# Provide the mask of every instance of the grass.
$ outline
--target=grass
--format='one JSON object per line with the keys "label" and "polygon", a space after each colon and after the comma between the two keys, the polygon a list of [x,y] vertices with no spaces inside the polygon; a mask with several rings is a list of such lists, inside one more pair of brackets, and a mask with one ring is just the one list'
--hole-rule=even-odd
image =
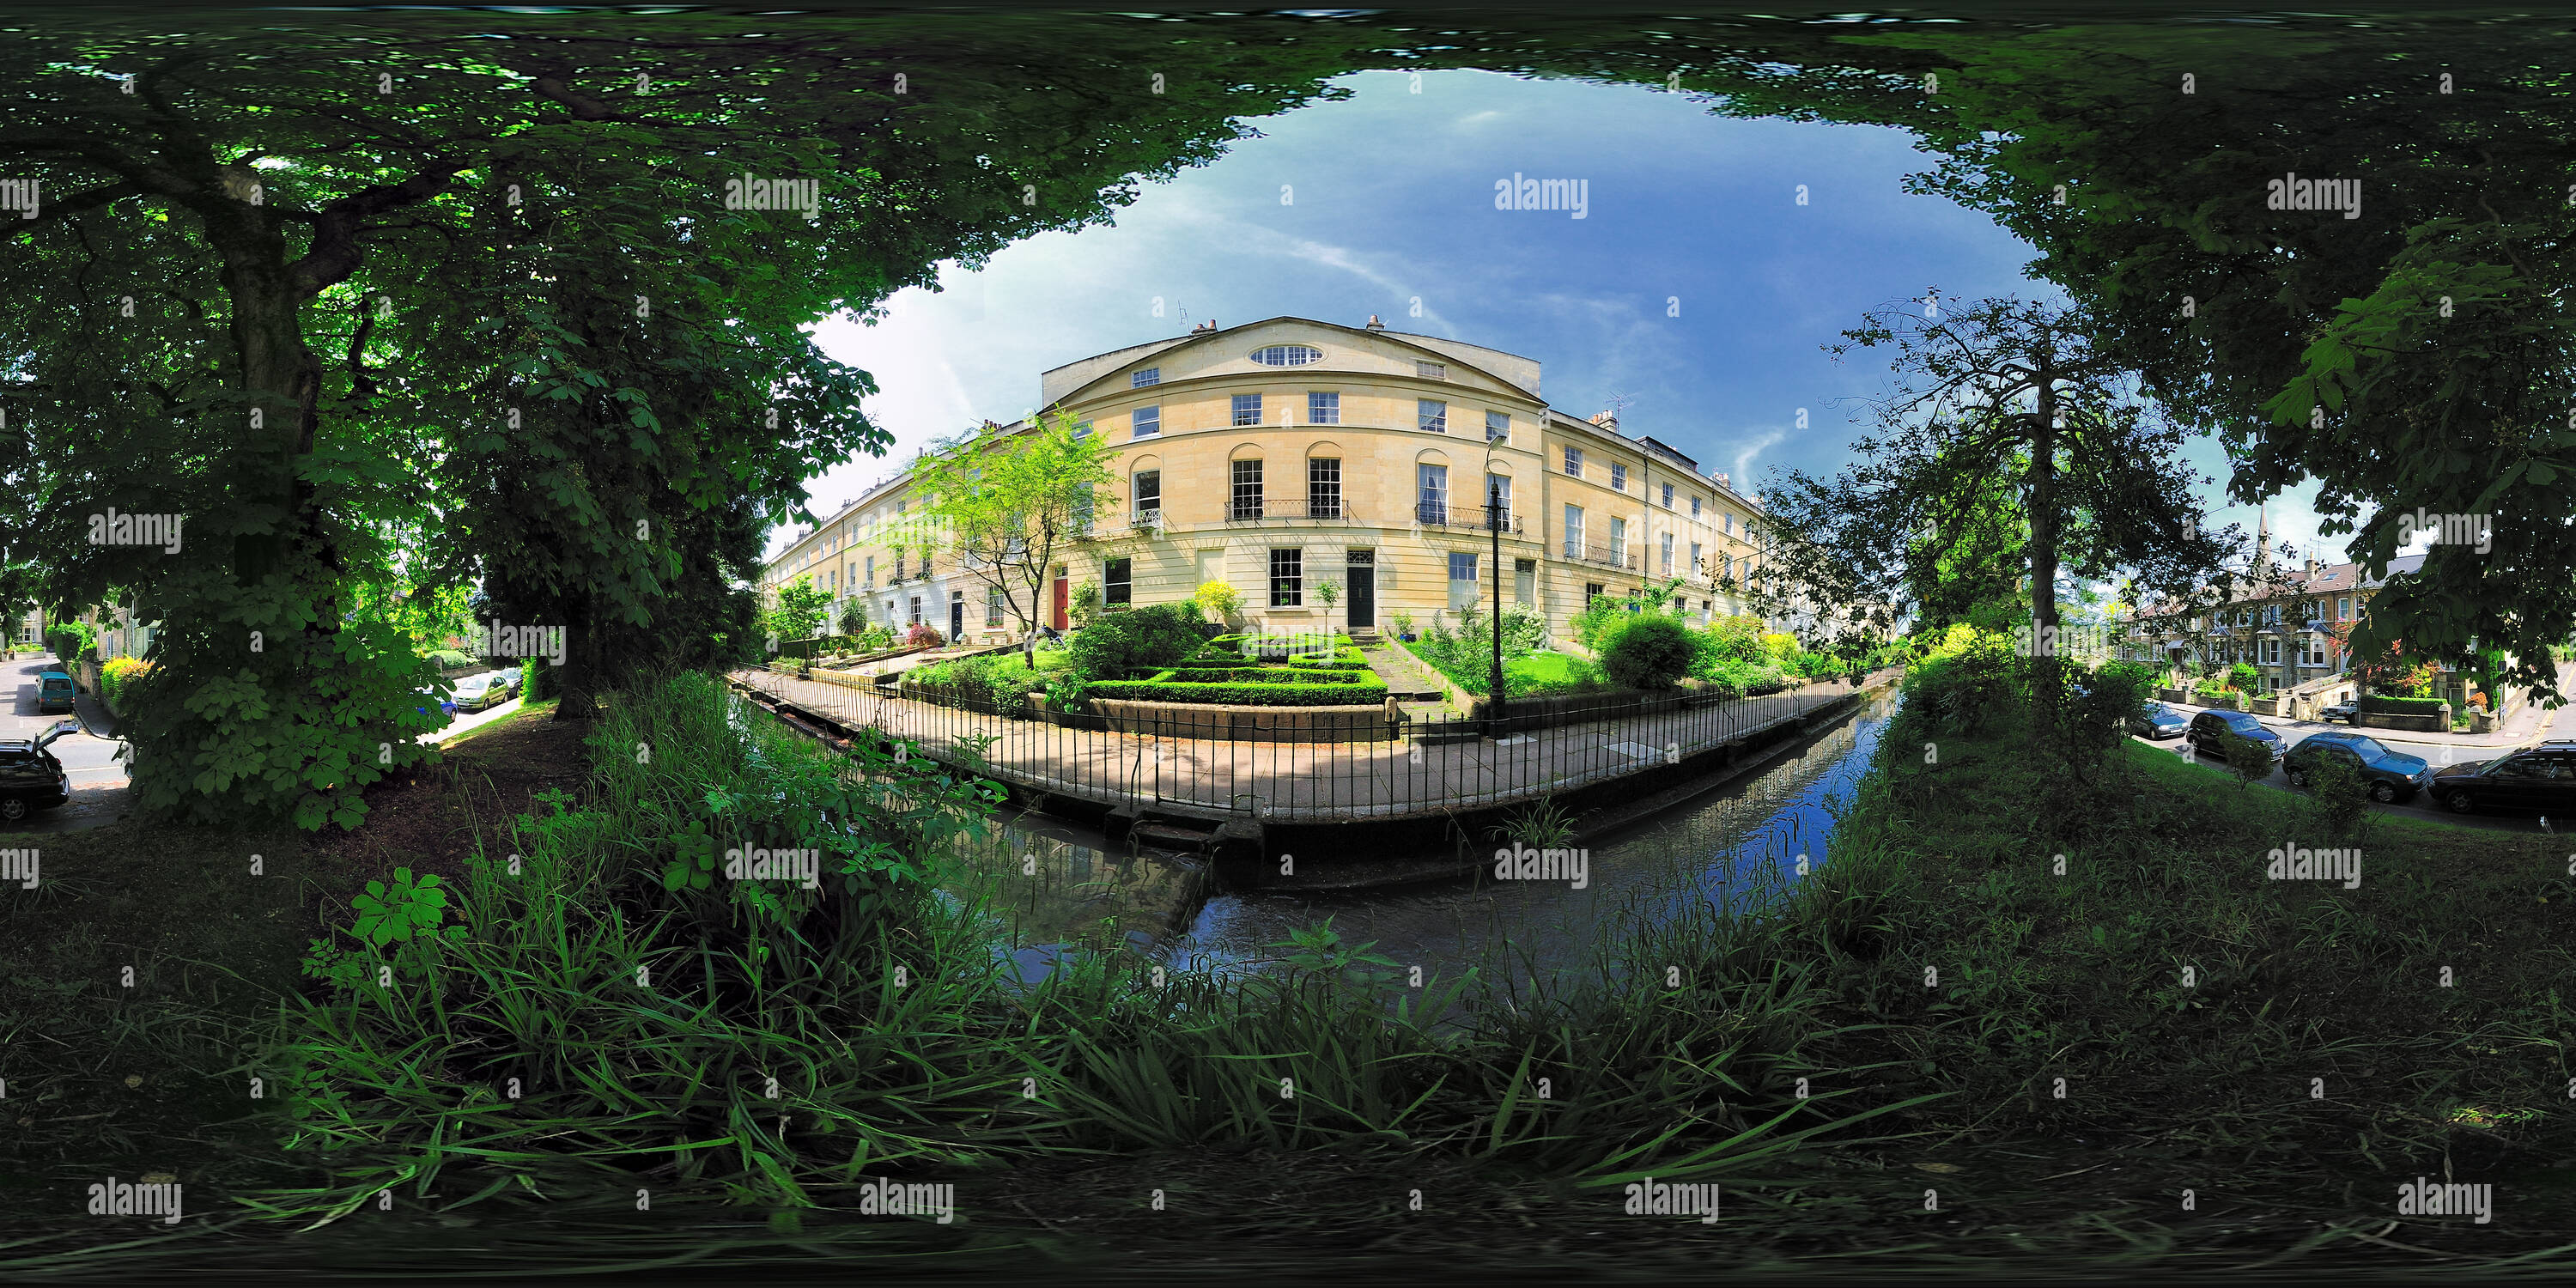
{"label": "grass", "polygon": [[[927,762],[849,761],[727,705],[701,680],[618,702],[586,745],[579,781],[466,858],[451,903],[463,935],[383,949],[393,987],[282,980],[304,927],[259,936],[232,928],[242,891],[211,883],[225,865],[208,839],[142,833],[65,868],[58,926],[13,903],[10,928],[44,936],[13,981],[79,980],[136,951],[105,941],[155,927],[216,962],[257,963],[287,1012],[269,1027],[243,999],[191,998],[207,1022],[113,1025],[91,997],[38,1013],[19,987],[5,1061],[35,1061],[21,1033],[76,1038],[77,1068],[16,1070],[83,1114],[126,1090],[96,1075],[158,1051],[148,1076],[202,1084],[204,1097],[124,1128],[200,1141],[194,1150],[105,1150],[93,1122],[54,1124],[52,1184],[118,1166],[164,1166],[261,1216],[224,1246],[235,1263],[291,1264],[282,1232],[337,1216],[310,1249],[452,1248],[451,1269],[673,1263],[721,1247],[740,1257],[911,1252],[1009,1259],[1122,1251],[1134,1265],[1323,1264],[1355,1244],[1462,1265],[1781,1266],[1864,1253],[1886,1266],[2228,1267],[2261,1257],[2412,1259],[2377,1243],[2397,1180],[2445,1171],[2500,1185],[2495,1225],[2411,1221],[2396,1242],[2490,1257],[2553,1248],[2571,1223],[2564,986],[2576,882],[2541,841],[2404,820],[2369,821],[2361,888],[2264,880],[2267,848],[2344,842],[2301,797],[2248,791],[2122,738],[2094,768],[2045,757],[2008,711],[1965,733],[1908,704],[1816,872],[1734,908],[1639,909],[1581,977],[1536,979],[1503,953],[1467,975],[1412,985],[1398,965],[1321,927],[1262,977],[1164,972],[1120,951],[1078,951],[1038,984],[1010,977],[976,901],[925,898],[926,868],[978,827],[986,795]],[[667,890],[661,873],[701,835],[725,845],[813,840],[833,850],[823,891]],[[957,1184],[964,1228],[852,1218],[858,1179],[889,1175]],[[1727,1183],[1727,1228],[1616,1218],[1623,1186],[1643,1176]],[[276,1071],[281,1095],[252,1120],[229,1081],[250,1066]],[[556,728],[526,717],[464,744],[493,754]],[[174,885],[132,848],[206,850]],[[684,1220],[635,1221],[633,1191]]]}

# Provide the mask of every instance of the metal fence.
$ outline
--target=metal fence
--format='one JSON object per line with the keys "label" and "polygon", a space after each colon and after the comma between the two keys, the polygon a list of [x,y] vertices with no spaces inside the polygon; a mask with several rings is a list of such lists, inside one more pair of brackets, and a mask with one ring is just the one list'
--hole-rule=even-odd
{"label": "metal fence", "polygon": [[[1566,706],[1561,699],[1500,726],[1464,715],[1403,713],[1395,721],[1346,709],[1235,708],[1159,713],[1146,733],[1135,719],[1044,712],[962,691],[927,693],[797,678],[793,673],[746,669],[735,678],[787,704],[851,730],[874,730],[943,761],[979,763],[992,775],[1023,787],[1117,807],[1165,808],[1182,815],[1289,823],[1401,818],[1526,802],[1682,760],[1780,728],[1855,691],[1846,681],[1822,682],[1775,695],[1720,699],[1703,693]],[[1297,726],[1319,717],[1342,724],[1323,734]]]}

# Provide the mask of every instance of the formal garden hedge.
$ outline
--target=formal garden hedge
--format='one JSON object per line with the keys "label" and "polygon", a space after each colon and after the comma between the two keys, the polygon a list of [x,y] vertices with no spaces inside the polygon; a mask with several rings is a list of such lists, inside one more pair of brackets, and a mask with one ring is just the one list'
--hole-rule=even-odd
{"label": "formal garden hedge", "polygon": [[2364,714],[2385,715],[2434,716],[2441,715],[2444,703],[2441,699],[2369,696],[2359,699],[2358,709]]}
{"label": "formal garden hedge", "polygon": [[1192,669],[1160,672],[1146,680],[1094,682],[1087,687],[1090,698],[1229,705],[1287,706],[1322,706],[1383,704],[1389,687],[1374,674],[1340,671],[1261,668],[1261,681],[1222,679],[1185,679],[1181,676],[1229,677],[1243,672]]}

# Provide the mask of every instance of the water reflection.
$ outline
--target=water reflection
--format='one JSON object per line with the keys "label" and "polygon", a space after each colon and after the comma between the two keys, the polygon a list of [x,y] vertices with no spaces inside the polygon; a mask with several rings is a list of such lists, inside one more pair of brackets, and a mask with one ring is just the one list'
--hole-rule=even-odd
{"label": "water reflection", "polygon": [[1070,950],[1121,946],[1180,969],[1263,970],[1288,932],[1331,918],[1349,945],[1370,942],[1396,962],[1448,977],[1500,950],[1516,972],[1552,972],[1588,964],[1591,950],[1631,915],[1657,921],[1706,903],[1737,910],[1795,877],[1802,855],[1812,869],[1829,859],[1834,804],[1846,800],[1867,766],[1897,699],[1883,694],[1816,741],[1679,810],[1658,816],[1591,846],[1587,887],[1575,890],[1569,882],[1457,878],[1392,889],[1298,893],[1215,890],[1206,867],[1194,860],[1152,852],[1132,856],[1090,830],[1034,814],[1004,822],[978,843],[960,844],[953,888],[981,893],[1003,950],[1027,979],[1041,978]]}

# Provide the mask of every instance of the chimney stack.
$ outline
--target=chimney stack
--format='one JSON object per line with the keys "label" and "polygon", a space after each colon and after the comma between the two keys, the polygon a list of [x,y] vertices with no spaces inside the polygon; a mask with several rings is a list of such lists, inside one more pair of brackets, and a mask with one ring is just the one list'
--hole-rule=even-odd
{"label": "chimney stack", "polygon": [[1377,315],[1370,315],[1367,325],[1367,328],[1371,330],[1382,330],[1386,329]]}

